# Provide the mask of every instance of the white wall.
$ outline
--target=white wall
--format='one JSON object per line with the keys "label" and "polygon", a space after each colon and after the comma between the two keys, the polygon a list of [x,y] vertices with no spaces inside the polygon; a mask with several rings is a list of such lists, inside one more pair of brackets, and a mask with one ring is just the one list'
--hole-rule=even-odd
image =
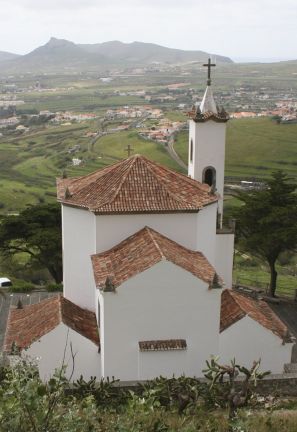
{"label": "white wall", "polygon": [[189,157],[188,172],[189,176],[201,182],[202,182],[202,175],[204,168],[211,166],[216,169],[216,185],[217,191],[222,198],[219,203],[220,213],[222,213],[223,202],[224,184],[225,149],[226,123],[218,123],[212,120],[206,121],[207,122],[196,123],[192,120],[189,121],[189,150],[190,148],[190,142],[193,138],[193,162],[190,161],[190,150],[189,153]]}
{"label": "white wall", "polygon": [[97,216],[96,221],[97,227],[96,231],[97,247],[97,253],[107,250],[141,229],[146,226],[154,229],[167,237],[192,250],[202,251],[214,266],[215,260],[216,234],[216,204],[212,204],[203,208],[197,213],[161,214],[135,214],[121,215]]}
{"label": "white wall", "polygon": [[62,367],[64,350],[67,343],[65,360],[66,370],[66,375],[68,379],[72,371],[73,364],[71,354],[70,343],[72,343],[73,351],[75,354],[74,372],[72,380],[77,380],[82,374],[85,380],[89,380],[91,376],[96,376],[99,381],[101,377],[101,361],[97,346],[91,341],[61,323],[55,329],[43,336],[37,341],[32,344],[27,350],[22,352],[22,356],[27,356],[32,359],[37,359],[37,362],[41,378],[46,381],[52,376],[56,368]]}
{"label": "white wall", "polygon": [[63,251],[63,276],[64,296],[76,304],[91,311],[95,311],[95,303],[94,282],[93,271],[91,263],[90,255],[96,252],[96,222],[94,214],[85,210],[69,207],[62,205],[62,217],[63,231],[62,235]]}
{"label": "white wall", "polygon": [[219,354],[221,363],[229,363],[231,359],[235,358],[238,363],[247,367],[251,367],[254,360],[261,358],[261,371],[269,370],[273,373],[282,373],[284,364],[291,362],[291,357],[292,343],[282,345],[282,339],[249,317],[246,316],[219,334],[220,336],[220,349]]}
{"label": "white wall", "polygon": [[224,288],[232,288],[233,259],[234,251],[234,234],[230,233],[218,233],[216,236],[216,256],[214,265],[217,272],[222,278],[224,282]]}
{"label": "white wall", "polygon": [[213,266],[215,266],[216,249],[216,229],[217,207],[217,203],[204,207],[198,214],[197,223],[196,246],[195,250],[201,251],[206,257]]}
{"label": "white wall", "polygon": [[177,213],[173,214],[135,214],[113,215],[100,215],[96,217],[96,221],[97,229],[96,228],[97,253],[108,250],[109,249],[146,226],[152,228],[180,244],[191,249],[196,249],[196,240],[195,235],[197,223],[197,213]]}
{"label": "white wall", "polygon": [[188,355],[187,350],[176,350],[172,351],[155,351],[139,352],[138,365],[138,377],[144,377],[147,379],[153,379],[159,376],[164,376],[169,377],[176,376],[180,376],[184,373],[185,367],[188,361]]}
{"label": "white wall", "polygon": [[[167,261],[162,261],[151,268],[133,277],[124,283],[118,288],[116,293],[105,292],[100,294],[104,301],[104,323],[101,327],[102,355],[102,373],[105,377],[112,376],[124,380],[146,379],[161,374],[170,376],[174,373],[179,376],[182,372],[190,376],[203,376],[201,371],[205,366],[205,362],[211,354],[217,354],[219,347],[219,328],[220,290],[209,290],[207,284],[181,268]],[[182,352],[178,351],[143,353],[139,353],[138,342],[148,340],[163,340],[166,339],[187,339],[187,350]],[[152,360],[148,361],[149,356]]]}
{"label": "white wall", "polygon": [[216,265],[216,214],[217,204],[215,203],[203,208],[197,213],[151,214],[100,215],[96,216],[91,212],[62,205],[63,229],[63,268],[64,296],[81,307],[97,312],[97,304],[95,300],[94,279],[90,256],[95,253],[106,251],[128,237],[146,226],[150,227],[189,249],[201,251],[205,255],[212,265]]}

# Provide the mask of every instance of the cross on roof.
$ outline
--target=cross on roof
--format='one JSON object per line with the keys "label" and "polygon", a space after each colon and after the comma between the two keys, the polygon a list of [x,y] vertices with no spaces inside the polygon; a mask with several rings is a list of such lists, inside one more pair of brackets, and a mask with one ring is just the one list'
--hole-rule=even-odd
{"label": "cross on roof", "polygon": [[208,68],[208,74],[207,85],[210,86],[211,84],[211,67],[215,67],[217,65],[211,63],[211,59],[209,57],[207,65],[206,63],[202,65]]}
{"label": "cross on roof", "polygon": [[131,156],[131,152],[135,150],[131,147],[130,143],[129,145],[128,143],[127,148],[125,148],[125,152],[126,150],[129,158]]}

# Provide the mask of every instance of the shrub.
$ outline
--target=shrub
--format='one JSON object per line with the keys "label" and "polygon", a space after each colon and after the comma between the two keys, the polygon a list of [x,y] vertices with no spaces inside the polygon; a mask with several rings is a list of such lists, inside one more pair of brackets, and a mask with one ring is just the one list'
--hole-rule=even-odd
{"label": "shrub", "polygon": [[35,286],[31,283],[23,281],[18,281],[16,282],[8,289],[12,292],[30,292],[34,290],[35,288]]}
{"label": "shrub", "polygon": [[203,392],[203,386],[198,379],[182,376],[178,378],[173,377],[169,379],[168,378],[160,377],[150,381],[143,386],[143,396],[144,398],[148,397],[153,398],[162,406],[167,408],[176,407],[180,413],[188,407],[196,403]]}
{"label": "shrub", "polygon": [[129,394],[127,390],[123,390],[119,388],[114,385],[118,380],[101,379],[99,382],[96,382],[96,377],[91,377],[90,381],[85,381],[82,376],[74,384],[72,394],[78,399],[82,399],[91,396],[95,399],[96,405],[101,407],[108,408],[112,408],[116,409],[122,406],[127,400]]}
{"label": "shrub", "polygon": [[46,290],[50,292],[62,292],[63,290],[63,284],[61,283],[51,283],[46,285]]}

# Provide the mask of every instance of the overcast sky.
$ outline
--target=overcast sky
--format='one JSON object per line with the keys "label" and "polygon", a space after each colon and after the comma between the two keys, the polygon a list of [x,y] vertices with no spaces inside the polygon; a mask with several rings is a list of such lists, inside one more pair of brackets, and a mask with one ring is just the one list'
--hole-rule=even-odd
{"label": "overcast sky", "polygon": [[235,60],[239,58],[252,59],[297,59],[297,0],[0,0],[0,50],[24,54],[47,42],[51,36],[65,39],[78,43],[97,43],[111,40],[151,42],[170,47],[192,50],[201,50],[231,57]]}

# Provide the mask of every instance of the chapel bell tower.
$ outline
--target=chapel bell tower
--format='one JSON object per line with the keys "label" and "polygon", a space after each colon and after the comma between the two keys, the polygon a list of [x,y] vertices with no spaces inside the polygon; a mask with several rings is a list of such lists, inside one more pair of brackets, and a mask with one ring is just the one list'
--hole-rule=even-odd
{"label": "chapel bell tower", "polygon": [[218,221],[220,226],[222,222],[224,183],[225,147],[226,123],[230,118],[223,108],[220,110],[215,103],[211,87],[211,67],[215,66],[209,59],[207,64],[203,64],[208,68],[207,88],[200,106],[194,106],[192,110],[189,114],[190,119],[189,124],[189,146],[188,175],[199,182],[206,183],[211,186],[213,191],[218,193],[220,197],[218,204]]}

